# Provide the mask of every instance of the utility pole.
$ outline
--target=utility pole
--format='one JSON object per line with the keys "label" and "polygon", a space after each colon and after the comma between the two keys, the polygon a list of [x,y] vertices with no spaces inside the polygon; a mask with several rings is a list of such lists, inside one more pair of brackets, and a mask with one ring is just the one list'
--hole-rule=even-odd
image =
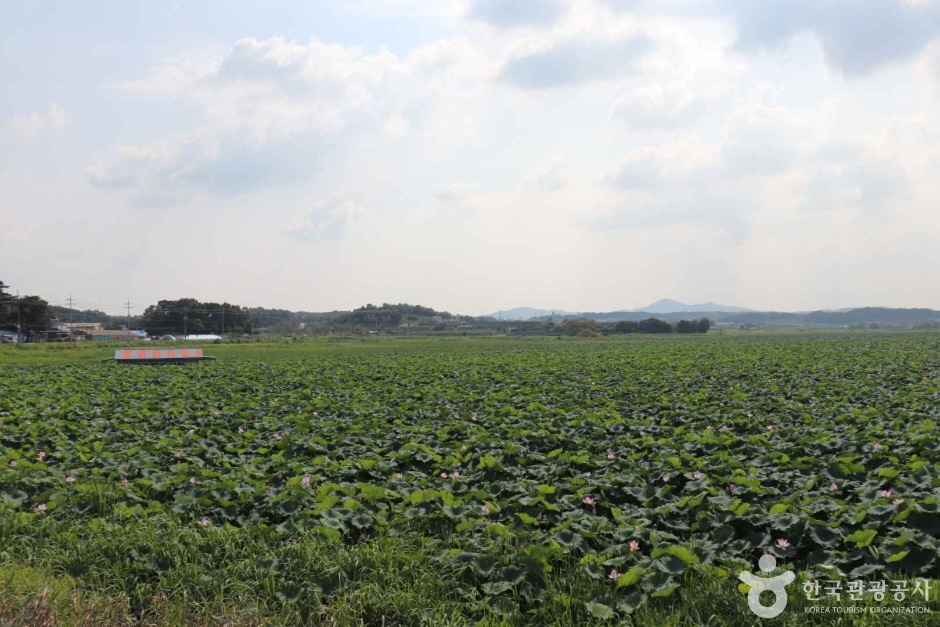
{"label": "utility pole", "polygon": [[69,305],[69,337],[70,341],[74,339],[73,330],[74,318],[74,314],[73,299],[71,293],[68,299]]}
{"label": "utility pole", "polygon": [[131,316],[130,312],[131,304],[129,300],[125,303],[127,310],[127,327],[129,331],[131,328]]}
{"label": "utility pole", "polygon": [[17,289],[17,297],[16,295],[17,303],[17,347],[21,342],[21,318],[20,299],[19,292]]}
{"label": "utility pole", "polygon": [[225,306],[223,303],[222,307],[221,328],[221,335],[224,336],[224,328]]}
{"label": "utility pole", "polygon": [[184,332],[184,340],[187,334],[188,325],[187,308],[184,304],[183,312]]}

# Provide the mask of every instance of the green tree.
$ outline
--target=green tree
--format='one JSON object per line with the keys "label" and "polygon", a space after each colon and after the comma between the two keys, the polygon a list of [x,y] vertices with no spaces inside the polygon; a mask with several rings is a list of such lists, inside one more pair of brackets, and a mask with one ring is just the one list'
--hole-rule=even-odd
{"label": "green tree", "polygon": [[141,327],[149,334],[157,336],[167,334],[222,334],[224,325],[224,333],[249,333],[251,328],[248,310],[236,305],[225,303],[202,302],[191,298],[174,300],[162,300],[146,309],[140,320]]}
{"label": "green tree", "polygon": [[32,333],[36,333],[47,330],[52,322],[48,302],[36,295],[32,295],[21,298],[19,304],[19,316],[21,327],[21,332],[28,337]]}
{"label": "green tree", "polygon": [[673,332],[673,326],[669,323],[663,320],[655,318],[649,318],[638,322],[638,332],[643,333],[653,333],[660,334]]}
{"label": "green tree", "polygon": [[1,281],[0,282],[0,328],[9,328],[11,324],[15,326],[15,317],[11,318],[10,312],[15,303],[13,297],[5,292],[10,287]]}
{"label": "green tree", "polygon": [[638,332],[638,323],[635,321],[626,320],[618,321],[614,327],[614,333],[621,334],[630,334]]}
{"label": "green tree", "polygon": [[574,318],[565,320],[561,325],[568,335],[581,337],[598,335],[598,324],[595,320],[587,318]]}
{"label": "green tree", "polygon": [[698,323],[694,321],[684,320],[680,320],[676,325],[676,332],[680,334],[689,334],[698,332]]}

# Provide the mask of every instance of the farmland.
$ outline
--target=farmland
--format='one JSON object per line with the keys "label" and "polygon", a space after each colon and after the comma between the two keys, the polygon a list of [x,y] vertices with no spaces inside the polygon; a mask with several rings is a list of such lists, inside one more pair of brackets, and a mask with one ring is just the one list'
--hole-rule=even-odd
{"label": "farmland", "polygon": [[[580,340],[427,340],[271,346],[218,346],[219,361],[188,367],[127,367],[99,363],[101,348],[0,354],[0,564],[0,618],[36,603],[39,589],[59,590],[70,602],[47,601],[62,617],[77,611],[117,622],[151,616],[155,622],[362,624],[579,624],[619,621],[644,625],[687,624],[754,624],[736,577],[766,552],[807,580],[940,578],[940,335],[925,333],[832,333]],[[829,624],[826,618],[805,616],[799,586],[790,588],[793,606],[779,624]],[[892,624],[938,624],[940,610],[934,581],[930,615],[892,617]]]}

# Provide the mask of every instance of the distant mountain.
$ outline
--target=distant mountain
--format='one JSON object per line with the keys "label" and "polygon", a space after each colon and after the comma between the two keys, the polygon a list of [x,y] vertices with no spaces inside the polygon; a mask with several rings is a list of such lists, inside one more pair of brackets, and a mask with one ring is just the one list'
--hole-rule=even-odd
{"label": "distant mountain", "polygon": [[519,307],[508,310],[499,311],[482,317],[489,317],[506,320],[527,320],[543,316],[548,316],[554,313],[557,316],[570,316],[577,315],[579,312],[571,312],[558,309],[540,309],[529,307]]}
{"label": "distant mountain", "polygon": [[696,312],[716,312],[739,313],[754,311],[747,308],[735,306],[728,306],[710,302],[699,304],[687,304],[671,299],[666,299],[661,299],[645,307],[638,309],[628,310],[632,312],[645,312],[662,314],[667,313]]}

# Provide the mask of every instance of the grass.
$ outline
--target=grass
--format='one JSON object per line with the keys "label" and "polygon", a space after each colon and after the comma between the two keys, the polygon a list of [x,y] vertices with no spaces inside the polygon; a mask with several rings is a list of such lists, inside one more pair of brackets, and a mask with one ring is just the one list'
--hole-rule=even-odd
{"label": "grass", "polygon": [[[85,528],[44,522],[21,543],[15,560],[6,552],[4,565],[0,565],[0,624],[9,625],[382,625],[556,625],[570,627],[605,622],[591,615],[584,603],[571,601],[595,584],[579,568],[560,569],[549,578],[545,602],[526,614],[502,614],[498,608],[479,605],[452,580],[419,538],[411,538],[402,546],[399,540],[387,538],[347,547],[315,534],[299,536],[288,543],[270,544],[259,531],[224,529],[203,533],[181,527],[167,516],[132,521],[97,520]],[[655,627],[746,626],[758,624],[732,578],[697,578],[686,581],[675,599],[655,599],[631,616],[622,616],[618,624]],[[883,616],[878,614],[844,615],[803,613],[807,603],[791,588],[791,607],[772,625],[918,625],[940,625],[940,603],[934,598],[931,614]],[[281,579],[315,581],[320,591],[312,596],[297,595],[277,584]],[[168,561],[164,569],[153,566],[154,556]],[[8,528],[3,533],[8,540],[17,535]]]}

